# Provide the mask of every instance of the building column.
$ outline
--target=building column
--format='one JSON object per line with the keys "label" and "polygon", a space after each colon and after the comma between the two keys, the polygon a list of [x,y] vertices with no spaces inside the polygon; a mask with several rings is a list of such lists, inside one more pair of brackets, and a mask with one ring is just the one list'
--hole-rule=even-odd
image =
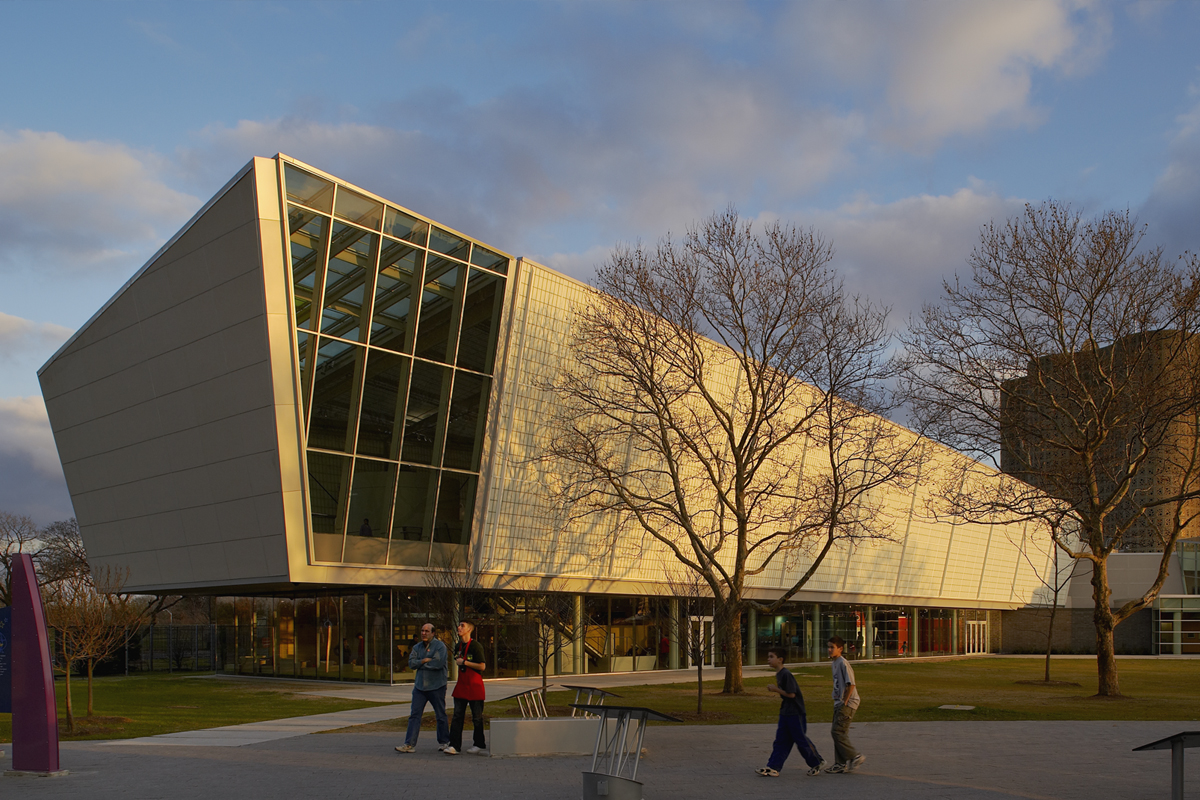
{"label": "building column", "polygon": [[748,613],[747,654],[746,663],[749,667],[757,665],[757,612],[755,608],[750,608]]}
{"label": "building column", "polygon": [[918,632],[920,621],[919,612],[918,608],[912,607],[911,612],[910,639],[910,651],[909,655],[916,658],[919,654],[918,646],[919,640]]}
{"label": "building column", "polygon": [[668,665],[671,670],[680,670],[680,608],[678,598],[671,598],[669,602],[669,642]]}
{"label": "building column", "polygon": [[585,638],[586,632],[583,627],[584,609],[584,596],[578,593],[574,598],[573,624],[575,633],[575,638],[571,648],[574,674],[583,674],[586,670],[586,643]]}
{"label": "building column", "polygon": [[953,608],[951,619],[951,655],[957,655],[959,651],[958,644],[959,611]]}
{"label": "building column", "polygon": [[874,646],[874,635],[875,629],[873,616],[874,606],[866,606],[865,617],[864,646],[863,657],[867,659],[875,659]]}
{"label": "building column", "polygon": [[1173,627],[1172,631],[1173,635],[1173,655],[1182,655],[1182,610],[1176,610],[1173,614]]}
{"label": "building column", "polygon": [[809,645],[809,655],[810,661],[818,662],[822,660],[822,655],[821,614],[821,607],[819,603],[815,603],[812,607],[812,616],[811,633]]}

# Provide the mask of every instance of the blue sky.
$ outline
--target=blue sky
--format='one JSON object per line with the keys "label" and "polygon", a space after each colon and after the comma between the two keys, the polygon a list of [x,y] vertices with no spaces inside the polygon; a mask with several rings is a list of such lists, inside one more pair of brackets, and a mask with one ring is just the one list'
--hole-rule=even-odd
{"label": "blue sky", "polygon": [[897,328],[963,264],[983,225],[1050,197],[1089,212],[1129,208],[1172,256],[1200,244],[1200,2],[855,2],[289,3],[285,2],[31,3],[7,1],[0,8],[0,387],[0,509],[47,522],[72,515],[37,384],[35,371],[150,255],[251,157],[285,152],[504,249],[586,279],[617,242],[654,241],[732,203],[754,220],[782,219],[821,230],[836,246],[836,263],[853,289],[891,305]]}

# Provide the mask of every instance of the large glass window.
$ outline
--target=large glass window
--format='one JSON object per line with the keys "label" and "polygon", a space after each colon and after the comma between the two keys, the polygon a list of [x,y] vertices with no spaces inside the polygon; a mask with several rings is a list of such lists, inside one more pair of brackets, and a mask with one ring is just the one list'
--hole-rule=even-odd
{"label": "large glass window", "polygon": [[[282,183],[287,200],[298,373],[309,473],[314,551],[320,561],[381,565],[426,565],[446,559],[461,561],[469,540],[506,284],[510,258],[358,191],[285,163]],[[329,633],[323,645],[339,651],[335,659],[316,653],[315,640],[295,641],[290,659],[299,674],[344,672],[355,648],[345,632]]]}
{"label": "large glass window", "polygon": [[365,332],[360,330],[364,311],[364,303],[374,271],[374,260],[379,236],[352,226],[336,223],[333,230],[329,261],[324,282],[323,306],[320,328],[323,333],[354,341],[365,341]]}
{"label": "large glass window", "polygon": [[343,562],[385,565],[387,559],[388,539],[388,521],[391,517],[392,503],[394,497],[397,465],[389,462],[358,458],[355,462],[353,482],[349,503],[346,543]]}
{"label": "large glass window", "polygon": [[302,204],[326,213],[331,212],[334,190],[334,185],[329,181],[306,172],[286,162],[284,166],[286,193],[288,201]]}
{"label": "large glass window", "polygon": [[398,565],[425,566],[428,562],[432,523],[430,512],[433,508],[437,482],[437,471],[407,466],[401,466],[396,491],[395,511],[393,516],[389,563]]}
{"label": "large glass window", "polygon": [[444,258],[430,258],[427,266],[422,290],[416,353],[420,357],[448,363],[453,361],[453,352],[457,337],[457,291],[466,268],[459,264]]}
{"label": "large glass window", "polygon": [[313,326],[313,305],[316,301],[315,292],[320,270],[328,240],[329,222],[328,218],[294,206],[289,206],[289,222],[295,321],[298,328],[309,329]]}
{"label": "large glass window", "polygon": [[442,431],[442,410],[445,406],[448,393],[450,369],[433,364],[418,361],[413,364],[406,410],[402,454],[402,461],[438,466],[441,447]]}
{"label": "large glass window", "polygon": [[363,390],[356,451],[362,455],[368,455],[396,460],[398,456],[402,415],[402,402],[406,395],[406,385],[411,358],[372,348],[369,351]]}
{"label": "large glass window", "polygon": [[477,479],[475,475],[444,471],[441,475],[437,509],[434,522],[434,542],[455,545],[464,545],[468,543]]}
{"label": "large glass window", "polygon": [[385,213],[383,232],[387,235],[419,245],[424,246],[427,242],[429,228],[428,224],[412,216],[388,206]]}
{"label": "large glass window", "polygon": [[342,556],[342,534],[345,524],[345,507],[350,475],[351,459],[345,456],[311,451],[307,454],[308,470],[308,482],[314,538],[314,553],[317,561],[340,561]]}
{"label": "large glass window", "polygon": [[371,329],[371,345],[399,352],[409,352],[411,348],[411,313],[413,289],[423,269],[425,258],[425,251],[385,238],[375,288],[375,298]]}
{"label": "large glass window", "polygon": [[324,449],[351,452],[355,426],[350,423],[356,419],[358,390],[366,348],[327,338],[320,337],[315,365],[308,438],[308,446]]}
{"label": "large glass window", "polygon": [[504,291],[505,279],[479,269],[471,269],[465,295],[457,360],[458,366],[475,371],[491,374],[493,370]]}
{"label": "large glass window", "polygon": [[486,408],[491,381],[485,377],[460,371],[455,373],[454,386],[449,410],[443,460],[443,466],[449,468],[478,471],[483,441]]}

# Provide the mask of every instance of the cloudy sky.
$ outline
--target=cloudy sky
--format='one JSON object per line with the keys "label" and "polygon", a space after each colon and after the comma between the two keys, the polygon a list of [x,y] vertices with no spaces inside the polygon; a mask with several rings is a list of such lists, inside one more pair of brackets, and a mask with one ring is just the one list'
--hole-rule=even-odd
{"label": "cloudy sky", "polygon": [[1171,254],[1200,248],[1200,3],[1017,2],[648,2],[28,3],[7,1],[0,33],[0,418],[0,508],[44,523],[72,515],[36,378],[36,370],[151,254],[250,158],[284,152],[495,245],[586,279],[616,243],[656,240],[732,203],[746,216],[815,226],[832,239],[849,286],[891,305],[897,327],[963,265],[983,224],[1012,215],[1025,203],[1057,198],[1087,212],[1129,208]]}

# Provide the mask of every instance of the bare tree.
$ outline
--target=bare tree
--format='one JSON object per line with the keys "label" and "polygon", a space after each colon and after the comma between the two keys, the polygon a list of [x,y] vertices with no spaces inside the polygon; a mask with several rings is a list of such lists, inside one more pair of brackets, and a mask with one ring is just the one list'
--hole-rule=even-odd
{"label": "bare tree", "polygon": [[675,633],[690,661],[696,667],[697,679],[697,714],[703,713],[703,665],[707,654],[711,652],[719,626],[714,619],[714,625],[708,626],[699,623],[693,628],[689,627],[693,618],[706,616],[706,612],[712,608],[712,596],[710,588],[696,572],[686,571],[681,573],[673,574],[669,581],[672,593],[679,603],[679,629]]}
{"label": "bare tree", "polygon": [[59,579],[47,588],[46,609],[48,625],[54,629],[65,664],[65,687],[68,730],[74,732],[74,713],[70,684],[73,665],[78,662],[85,663],[87,679],[87,717],[94,716],[93,674],[96,663],[114,654],[126,641],[130,632],[142,619],[143,605],[132,596],[121,592],[128,574],[105,567],[95,582],[90,571]]}
{"label": "bare tree", "polygon": [[[948,475],[940,498],[947,513],[972,520],[1068,522],[1079,532],[1078,545],[1059,537],[1058,545],[1090,567],[1100,696],[1120,695],[1113,640],[1114,627],[1153,602],[1166,578],[1171,551],[1182,530],[1195,519],[1200,492],[1197,424],[1200,396],[1196,332],[1200,317],[1200,264],[1194,256],[1171,265],[1160,249],[1140,246],[1144,231],[1127,213],[1109,212],[1088,221],[1066,206],[1048,201],[1001,225],[988,225],[970,258],[971,278],[945,282],[941,302],[927,305],[905,338],[909,354],[905,387],[918,423],[934,438],[976,458],[990,460],[1020,480]],[[1156,577],[1142,595],[1112,609],[1107,560],[1113,552],[1150,541],[1162,554]],[[963,461],[960,470],[978,469]],[[1049,525],[1059,535],[1062,525]]]}
{"label": "bare tree", "polygon": [[561,586],[552,581],[521,593],[521,606],[516,612],[521,615],[529,633],[534,659],[538,666],[542,681],[543,697],[547,689],[549,667],[560,654],[569,652],[579,643],[586,641],[587,633],[593,622],[581,613],[577,616],[577,595],[563,592]]}
{"label": "bare tree", "polygon": [[8,512],[0,512],[0,606],[8,606],[12,605],[11,582],[11,567],[17,555],[24,553],[33,556],[37,565],[42,545],[37,527],[28,516],[12,514]]}
{"label": "bare tree", "polygon": [[[881,488],[912,482],[921,453],[917,438],[884,419],[893,406],[885,387],[896,369],[887,354],[886,310],[847,296],[829,265],[833,250],[817,233],[771,223],[758,234],[731,209],[713,216],[678,242],[667,238],[651,251],[640,247],[619,249],[599,271],[589,303],[576,311],[569,347],[574,360],[552,382],[558,401],[552,441],[545,454],[564,477],[560,496],[573,515],[615,513],[619,532],[650,537],[709,585],[727,656],[724,692],[742,692],[741,615],[749,606],[772,612],[804,586],[836,543],[893,535],[881,511]],[[782,567],[777,573],[795,576],[773,604],[754,602],[745,596],[746,580]]]}
{"label": "bare tree", "polygon": [[[1023,536],[1018,542],[1011,534],[1007,534],[1023,560],[1028,564],[1037,579],[1048,592],[1046,650],[1043,682],[1051,683],[1051,660],[1053,648],[1054,630],[1062,592],[1068,587],[1080,563],[1070,556],[1080,546],[1077,538],[1062,530],[1064,522],[1061,517],[1045,520],[1052,534],[1047,538]],[[1065,553],[1067,562],[1058,556]]]}

